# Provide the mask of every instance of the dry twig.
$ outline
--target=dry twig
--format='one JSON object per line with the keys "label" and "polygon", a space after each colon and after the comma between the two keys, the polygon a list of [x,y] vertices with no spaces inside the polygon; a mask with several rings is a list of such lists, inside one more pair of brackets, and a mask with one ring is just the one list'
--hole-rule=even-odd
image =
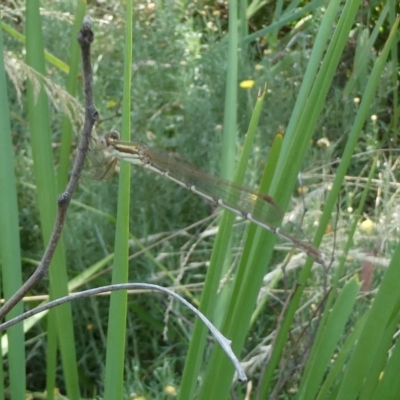
{"label": "dry twig", "polygon": [[45,252],[39,265],[35,271],[25,283],[21,287],[3,306],[0,310],[0,319],[4,317],[47,273],[56,248],[60,238],[66,215],[72,196],[76,189],[81,173],[89,146],[91,136],[94,125],[99,117],[93,101],[93,84],[92,69],[90,53],[91,45],[94,39],[94,35],[91,29],[91,20],[87,15],[84,19],[82,27],[78,34],[78,39],[81,49],[84,83],[85,105],[85,116],[83,129],[71,175],[65,191],[58,198],[58,210],[54,228]]}

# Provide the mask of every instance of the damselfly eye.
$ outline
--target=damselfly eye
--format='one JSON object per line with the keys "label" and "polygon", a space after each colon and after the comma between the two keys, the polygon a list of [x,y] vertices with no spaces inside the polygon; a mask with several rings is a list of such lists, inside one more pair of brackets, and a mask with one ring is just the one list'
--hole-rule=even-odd
{"label": "damselfly eye", "polygon": [[112,144],[120,140],[120,136],[119,132],[115,131],[112,131],[105,135],[105,136],[107,144],[108,145]]}

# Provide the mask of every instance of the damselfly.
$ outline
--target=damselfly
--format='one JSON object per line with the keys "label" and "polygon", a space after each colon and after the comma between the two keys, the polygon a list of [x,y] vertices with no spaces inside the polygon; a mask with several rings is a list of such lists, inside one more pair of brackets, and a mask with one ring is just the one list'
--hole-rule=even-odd
{"label": "damselfly", "polygon": [[109,175],[113,170],[118,159],[146,168],[171,180],[208,201],[229,211],[267,230],[288,241],[311,257],[318,263],[325,265],[324,258],[320,251],[311,245],[283,231],[270,223],[279,219],[280,213],[279,209],[272,197],[235,184],[229,181],[212,176],[196,168],[184,159],[160,149],[150,148],[145,145],[138,143],[120,141],[120,136],[118,132],[113,131],[100,138],[100,147],[105,150],[111,158],[111,163],[103,176]]}

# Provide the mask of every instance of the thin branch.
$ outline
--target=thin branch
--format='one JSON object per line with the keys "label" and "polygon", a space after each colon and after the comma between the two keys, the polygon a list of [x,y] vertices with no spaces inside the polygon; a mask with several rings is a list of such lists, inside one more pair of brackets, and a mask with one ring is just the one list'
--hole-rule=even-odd
{"label": "thin branch", "polygon": [[209,329],[232,362],[237,372],[238,380],[242,382],[246,382],[247,378],[243,369],[239,361],[233,352],[231,346],[231,341],[223,336],[219,331],[204,315],[185,299],[176,293],[166,288],[154,284],[138,283],[125,283],[112,285],[91,289],[81,292],[74,293],[69,295],[52,301],[28,311],[0,325],[0,332],[32,316],[60,305],[68,302],[102,293],[120,290],[146,289],[152,291],[160,291],[166,293],[179,301],[191,310]]}
{"label": "thin branch", "polygon": [[84,163],[94,125],[99,117],[93,101],[93,86],[91,58],[90,53],[91,45],[94,39],[94,35],[91,29],[91,20],[87,15],[84,19],[82,27],[78,34],[78,41],[81,47],[84,83],[85,105],[85,117],[83,129],[71,175],[66,190],[58,198],[58,210],[56,219],[52,234],[40,264],[32,275],[23,285],[3,306],[0,310],[0,319],[2,319],[47,273],[56,248],[60,238],[66,215],[72,196],[76,189]]}

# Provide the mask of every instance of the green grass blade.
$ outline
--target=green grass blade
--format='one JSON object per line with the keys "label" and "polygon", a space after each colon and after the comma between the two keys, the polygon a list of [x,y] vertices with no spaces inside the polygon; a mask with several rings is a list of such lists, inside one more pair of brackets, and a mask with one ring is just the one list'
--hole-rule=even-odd
{"label": "green grass blade", "polygon": [[[239,163],[235,174],[234,181],[239,184],[242,184],[248,167],[248,161],[253,148],[254,140],[264,100],[265,92],[263,92],[257,99],[249,125]],[[217,301],[213,306],[214,323],[219,327],[221,326],[226,317],[226,311],[229,305],[230,299],[232,295],[233,284],[227,283],[222,289]],[[226,226],[224,225],[222,220],[220,225],[223,230],[222,236],[228,240],[231,235],[232,226],[235,218],[230,212],[225,212],[229,218]],[[215,260],[215,268],[218,268],[224,264],[224,260],[226,260],[226,251],[223,246],[220,250],[215,244],[215,251],[218,251],[218,256]],[[218,280],[228,272],[227,269],[223,271]],[[214,260],[212,256],[211,260],[210,267],[214,265]],[[267,193],[269,189],[263,188],[262,193]],[[256,227],[251,225],[250,224],[249,232]],[[218,287],[218,283],[216,282],[215,291]],[[234,280],[238,280],[237,276]],[[238,272],[240,273],[240,268]]]}
{"label": "green grass blade", "polygon": [[324,0],[314,0],[301,8],[297,8],[288,12],[283,14],[281,18],[276,22],[254,33],[249,35],[245,38],[244,43],[250,43],[254,41],[263,36],[270,34],[275,34],[281,28],[307,15],[308,14],[313,12],[324,3]]}
{"label": "green grass blade", "polygon": [[[361,392],[357,398],[360,400],[368,400],[372,398],[378,387],[388,361],[388,354],[391,355],[391,349],[394,337],[397,336],[396,333],[399,321],[399,303],[395,308],[397,311],[395,317],[391,317],[387,326],[383,331],[381,340],[377,343],[375,357],[365,378]],[[389,398],[385,396],[381,398]],[[392,358],[389,355],[389,360]]]}
{"label": "green grass blade", "polygon": [[[302,86],[288,129],[285,139],[289,140],[288,146],[283,145],[283,152],[276,176],[286,184],[280,186],[278,180],[273,182],[276,186],[276,191],[271,191],[278,201],[285,205],[288,201],[307,147],[315,127],[316,120],[322,109],[327,92],[334,75],[335,68],[338,63],[358,8],[356,2],[348,2],[343,11],[318,75],[316,70],[321,61],[327,41],[331,38],[331,32],[340,2],[330,2],[315,44],[315,49],[311,56],[310,63],[305,75],[305,81]],[[299,285],[292,299],[278,334],[270,361],[266,370],[263,380],[261,395],[267,397],[268,389],[285,344],[287,335],[302,294],[303,285]],[[321,217],[314,244],[318,244],[324,232],[333,208],[333,203],[331,208],[325,207],[325,219]],[[300,282],[304,284],[310,274],[312,262],[308,261],[300,277]]]}
{"label": "green grass blade", "polygon": [[[344,151],[341,162],[337,170],[334,182],[332,188],[329,192],[326,202],[323,215],[321,216],[319,225],[317,229],[316,237],[319,242],[325,230],[335,206],[342,184],[345,175],[347,171],[353,154],[359,139],[364,124],[369,114],[371,105],[378,85],[380,76],[383,70],[389,52],[390,46],[393,40],[393,34],[388,39],[388,40],[382,53],[375,63],[365,90],[362,97],[362,101],[359,108]],[[305,270],[301,280],[306,279],[311,271]],[[398,20],[397,23],[392,29],[397,28]]]}
{"label": "green grass blade", "polygon": [[[281,183],[279,197],[283,205],[287,204],[299,169],[304,158],[306,149],[310,142],[312,131],[310,127],[296,131],[293,121],[297,121],[305,114],[309,117],[316,105],[305,102],[301,102],[302,98],[307,100],[315,78],[316,70],[315,65],[319,65],[319,60],[324,52],[324,45],[329,39],[339,3],[335,7],[331,5],[325,21],[316,42],[317,49],[314,50],[308,71],[305,76],[305,80],[298,101],[298,105],[294,112],[288,129],[292,130],[291,134],[286,133],[282,151],[285,150],[286,157],[281,153],[281,162],[276,175]],[[258,245],[257,250],[252,252],[251,260],[247,267],[252,276],[248,280],[249,285],[253,284],[251,292],[245,284],[240,295],[251,299],[244,304],[249,307],[250,300],[254,303],[258,293],[257,288],[261,287],[262,271],[259,266],[263,262],[267,263],[272,253],[275,238],[267,232],[257,231],[255,241]],[[221,398],[227,395],[230,386],[233,370],[224,359],[223,353],[216,349],[211,359],[210,366],[204,385],[204,398],[213,395]],[[233,347],[236,352],[240,353],[245,337],[243,330],[239,334],[237,328],[243,323],[246,327],[246,321],[238,323],[232,317],[223,331],[233,342]],[[239,315],[246,319],[251,312],[246,312],[243,304],[237,301],[237,308],[233,305],[227,315]],[[263,381],[266,385],[261,392],[261,398],[265,398],[269,380],[273,374]],[[228,371],[222,377],[218,371]],[[275,361],[279,360],[279,355],[277,355]]]}
{"label": "green grass blade", "polygon": [[[236,280],[240,288],[241,279],[248,279],[250,283],[252,281],[257,281],[251,273],[250,263],[253,250],[256,251],[255,259],[262,259],[263,255],[262,254],[258,255],[256,254],[262,252],[262,246],[253,247],[255,243],[256,234],[258,234],[258,230],[256,226],[250,226],[242,256],[238,275]],[[268,193],[270,188],[279,158],[283,141],[283,131],[280,129],[277,133],[272,144],[266,165],[265,166],[262,181],[259,190],[262,193]],[[252,315],[250,322],[251,327],[267,304],[267,295],[264,301],[261,301]],[[259,263],[260,275],[262,273],[265,277],[266,264],[267,266],[270,260],[264,259],[264,263]],[[280,280],[282,273],[279,273],[268,286],[271,290]],[[249,297],[245,296],[242,301],[251,303]],[[257,293],[260,291],[257,288]],[[260,240],[263,242],[264,238]]]}
{"label": "green grass blade", "polygon": [[373,31],[369,37],[370,38],[363,38],[368,34],[369,30],[364,30],[360,35],[355,53],[353,73],[347,83],[343,92],[345,97],[346,97],[353,93],[357,82],[360,82],[359,88],[364,91],[367,78],[366,71],[368,65],[370,61],[371,53],[371,48],[373,48],[374,44],[385,21],[389,10],[389,4],[386,4],[381,11],[378,19],[375,24]]}
{"label": "green grass blade", "polygon": [[247,10],[247,0],[239,0],[240,2],[240,6],[239,10],[240,14],[239,18],[240,20],[240,33],[241,39],[242,39],[248,35],[248,29]]}
{"label": "green grass blade", "polygon": [[[352,2],[352,7],[348,6],[347,13],[343,12],[335,33],[332,38],[332,30],[336,23],[337,12],[341,2],[337,0],[330,3],[318,32],[310,59],[289,124],[286,130],[284,143],[281,156],[277,168],[276,178],[272,185],[272,194],[284,210],[288,203],[300,169],[315,128],[316,122],[323,108],[325,98],[347,39],[346,33],[350,30],[352,20],[358,8],[356,2]],[[331,42],[327,50],[325,49],[330,39]],[[322,65],[321,64],[325,51],[327,51]],[[284,186],[279,182],[285,182]],[[321,65],[320,71],[317,70]]]}
{"label": "green grass blade", "polygon": [[[127,296],[126,291],[112,292],[110,301],[109,322],[107,340],[107,349],[105,373],[105,384],[104,399],[122,399],[123,378],[124,368],[126,328],[127,300]],[[128,281],[129,225],[130,193],[130,165],[127,163],[123,163],[120,168],[117,220],[115,243],[115,259],[112,278],[112,283],[123,283]],[[125,42],[124,57],[125,62],[124,67],[124,75],[122,140],[130,140],[131,84],[132,52],[132,14],[133,8],[131,0],[128,0],[126,7]]]}
{"label": "green grass blade", "polygon": [[[370,108],[377,86],[379,79],[384,67],[391,43],[394,39],[394,33],[397,28],[398,21],[393,28],[390,36],[381,55],[376,62],[368,82],[363,96],[363,100],[361,104],[342,158],[342,162],[338,169],[332,192],[337,193],[340,187],[356,145],[364,123],[369,113]],[[353,398],[361,389],[361,380],[366,379],[367,370],[362,368],[369,368],[362,364],[369,361],[360,361],[356,356],[355,361],[352,361],[352,368],[346,371],[346,383],[343,383],[338,395],[340,399],[339,394],[349,394],[349,398]],[[327,205],[331,204],[331,207],[333,207],[334,202],[330,197],[332,193],[330,193],[327,200]],[[366,353],[374,353],[373,347],[363,347],[369,349]],[[361,335],[366,335],[365,331],[369,330],[367,325]],[[327,392],[327,385],[324,385],[323,392]],[[380,290],[382,290],[383,281]],[[371,381],[370,377],[367,381]],[[371,357],[375,356],[372,354]]]}
{"label": "green grass blade", "polygon": [[[278,187],[280,191],[275,192],[279,195],[278,199],[284,206],[289,200],[290,195],[313,131],[313,126],[303,126],[296,130],[296,124],[301,118],[305,123],[315,111],[315,107],[320,113],[322,104],[316,107],[316,103],[307,103],[307,99],[312,88],[317,70],[315,66],[319,65],[318,59],[322,57],[325,48],[325,44],[331,36],[331,31],[339,2],[328,9],[326,20],[323,24],[316,42],[316,47],[310,61],[310,67],[306,73],[301,92],[288,129],[292,133],[287,133],[284,143],[285,154],[281,154],[282,158],[276,175],[282,184]],[[204,399],[210,396],[225,397],[230,387],[233,370],[224,359],[222,352],[216,349],[212,356],[207,376],[204,382],[202,395]],[[256,240],[259,245],[258,250],[252,254],[253,256],[247,270],[252,271],[252,280],[248,283],[256,283],[253,287],[253,292],[243,289],[242,296],[252,296],[253,304],[257,295],[256,286],[261,286],[261,271],[258,267],[261,260],[269,261],[273,248],[274,239],[271,234],[258,232]],[[240,352],[245,338],[244,331],[238,333],[237,327],[239,324],[232,317],[223,331],[233,342],[233,347],[236,352]],[[243,310],[243,305],[237,300],[238,309],[232,306],[228,314],[245,316],[247,314]],[[261,398],[266,397],[265,391],[272,376],[272,368],[270,377],[264,380],[265,385],[261,393]],[[277,351],[275,362],[280,358]],[[330,71],[330,81],[333,76],[333,71]],[[260,240],[261,236],[270,240]],[[224,371],[223,377],[218,371]],[[254,274],[258,270],[260,274]],[[324,86],[328,87],[326,81]],[[342,34],[343,39],[346,34]],[[339,54],[336,59],[339,60]]]}
{"label": "green grass blade", "polygon": [[[349,230],[348,238],[343,250],[343,256],[341,257],[340,264],[336,271],[333,281],[333,287],[336,288],[340,279],[342,278],[344,269],[345,261],[353,241],[353,238],[357,228],[360,218],[363,214],[365,204],[367,200],[368,195],[370,192],[370,188],[372,180],[375,175],[378,160],[377,157],[374,157],[367,181],[361,197],[359,206],[354,215],[354,218]],[[328,302],[329,305],[329,299]]]}
{"label": "green grass blade", "polygon": [[[46,400],[53,400],[53,394],[56,389],[55,384],[56,380],[57,360],[56,356],[57,352],[57,321],[55,313],[49,312],[47,315],[47,339],[46,346],[47,344],[46,361],[46,385],[47,393]],[[49,391],[50,388],[53,391]]]}
{"label": "green grass blade", "polygon": [[337,299],[333,305],[332,309],[328,309],[326,313],[328,317],[326,322],[322,322],[319,328],[320,331],[315,341],[310,355],[296,399],[308,399],[315,398],[317,392],[320,384],[332,358],[335,348],[343,333],[347,322],[355,303],[361,285],[354,277],[343,287],[339,294]]}
{"label": "green grass blade", "polygon": [[[342,395],[346,394],[346,398],[355,398],[360,390],[362,383],[366,376],[369,366],[369,361],[375,356],[376,343],[379,343],[379,336],[383,336],[383,331],[387,324],[385,317],[387,320],[392,312],[396,312],[393,308],[399,303],[396,301],[397,292],[393,286],[393,281],[399,273],[398,268],[400,256],[400,250],[398,246],[393,257],[390,265],[381,284],[364,329],[351,359],[344,379],[342,382],[338,395]],[[364,122],[367,117],[376,89],[388,55],[393,43],[395,42],[396,34],[400,18],[397,18],[391,30],[390,34],[381,54],[376,61],[369,80],[367,84],[357,117],[353,127],[352,132],[360,132]]]}
{"label": "green grass blade", "polygon": [[[349,233],[349,238],[345,247],[343,256],[339,266],[336,271],[332,284],[332,289],[324,307],[326,311],[323,313],[320,325],[323,327],[318,330],[315,342],[319,347],[315,345],[309,359],[309,365],[304,374],[302,386],[299,391],[298,398],[315,398],[317,387],[322,377],[321,375],[328,364],[328,360],[325,360],[325,365],[322,361],[328,345],[322,336],[326,329],[325,327],[331,317],[331,307],[337,307],[337,301],[333,305],[336,290],[340,278],[342,277],[345,257],[347,253],[357,226],[358,218],[355,218]],[[377,159],[374,159],[372,168],[370,170],[369,176],[361,197],[359,207],[355,214],[356,215],[361,215],[370,189],[370,184],[372,179],[375,175],[376,163]],[[338,324],[335,324],[335,328],[328,329],[328,332],[334,332],[337,327],[342,325]],[[341,313],[342,316],[347,315],[346,311]],[[310,367],[311,363],[313,363],[313,367]],[[326,392],[326,388],[322,391]]]}
{"label": "green grass blade", "polygon": [[[400,279],[400,244],[396,249],[395,253],[382,281],[370,311],[363,330],[356,344],[355,348],[348,365],[343,379],[341,383],[337,398],[350,400],[357,398],[374,360],[378,356],[377,351],[380,347],[380,341],[383,339],[385,331],[393,314],[399,312],[400,298],[398,288],[398,283]],[[379,349],[387,354],[387,348]]]}
{"label": "green grass blade", "polygon": [[[238,270],[235,279],[234,287],[232,295],[231,304],[226,306],[229,310],[226,315],[250,316],[255,302],[253,295],[259,292],[259,286],[265,273],[269,260],[264,258],[263,249],[264,246],[257,246],[257,235],[269,234],[253,225],[250,225],[243,250]],[[279,158],[280,151],[282,144],[283,135],[279,131],[273,142],[267,162],[265,166],[260,188],[260,193],[268,193],[269,188],[272,181],[276,165]],[[230,319],[232,324],[240,326],[235,332],[235,336],[231,338],[239,341],[244,340],[246,334],[252,322],[247,318],[240,317],[240,320]],[[257,267],[252,269],[250,265],[253,257],[259,261]],[[251,318],[254,320],[254,313]]]}
{"label": "green grass blade", "polygon": [[[393,115],[391,123],[390,129],[388,129],[388,133],[393,132],[398,136],[398,126],[400,118],[399,95],[398,91],[394,90],[393,93]],[[389,16],[389,24],[394,25],[397,16],[396,7],[396,2],[394,1],[390,3]],[[392,42],[391,59],[394,60],[398,60],[398,47],[396,42]],[[396,87],[398,80],[398,72],[396,68],[392,68],[392,78],[391,83],[392,87]],[[397,137],[395,141],[396,145],[398,142],[398,137]]]}
{"label": "green grass blade", "polygon": [[[69,66],[64,62],[52,54],[45,50],[44,49],[45,59],[61,71],[65,73],[65,74],[69,74],[70,70],[69,71]],[[9,34],[19,41],[24,44],[26,43],[26,40],[25,36],[20,33],[7,24],[6,23],[2,23],[2,29]]]}
{"label": "green grass blade", "polygon": [[[5,392],[4,381],[5,383],[4,369],[2,368],[0,368],[0,400],[5,400]],[[0,360],[2,366],[3,364],[4,360],[2,352],[0,352]],[[23,399],[23,397],[16,395],[19,396],[16,398],[20,399]]]}
{"label": "green grass blade", "polygon": [[[216,315],[215,310],[218,303],[217,292],[222,272],[222,268],[229,245],[231,235],[232,225],[235,217],[232,213],[224,212],[221,221],[218,234],[216,238],[204,287],[199,307],[200,311],[209,317],[218,320],[222,316]],[[183,374],[182,382],[179,394],[179,399],[193,398],[201,363],[203,359],[203,355],[207,331],[202,323],[196,320],[195,326],[190,344]],[[262,93],[257,100],[246,137],[246,139],[236,173],[234,181],[240,185],[243,181],[261,111],[265,93]]]}
{"label": "green grass blade", "polygon": [[221,160],[221,176],[226,179],[231,179],[233,175],[235,160],[237,141],[237,98],[238,76],[238,29],[237,0],[231,0],[229,3],[229,23],[228,46],[227,69],[226,84],[225,103],[223,127],[222,149]]}
{"label": "green grass blade", "polygon": [[337,355],[329,373],[325,379],[316,399],[317,400],[322,400],[327,398],[328,394],[332,389],[334,383],[338,381],[340,377],[343,373],[344,366],[355,344],[359,338],[364,327],[366,321],[368,317],[368,311],[358,320],[353,329],[348,336],[344,344],[341,348],[341,351]]}
{"label": "green grass blade", "polygon": [[[387,359],[387,364],[384,369],[382,376],[378,375],[379,380],[377,388],[374,394],[370,398],[374,400],[385,399],[396,399],[400,392],[400,382],[398,378],[398,367],[400,364],[400,348],[399,341],[397,338],[396,342],[391,350],[391,355],[388,359],[385,353],[385,359]],[[398,317],[394,322],[395,326],[398,321]],[[392,342],[393,331],[390,339]]]}
{"label": "green grass blade", "polygon": [[[228,305],[225,314],[226,319],[223,328],[224,333],[233,343],[233,349],[238,355],[244,343],[251,321],[252,312],[262,283],[262,278],[265,274],[273,250],[273,246],[266,246],[263,238],[270,236],[270,233],[258,228],[254,226],[250,226],[235,282],[230,304]],[[219,348],[214,348],[206,373],[202,390],[201,395],[204,399],[209,398],[214,395],[218,398],[225,395],[231,384],[233,372],[233,368],[226,359]],[[262,192],[266,191],[272,178],[270,175],[275,169],[276,158],[280,150],[282,136],[278,134],[271,159],[268,160],[268,166],[265,170],[261,185]]]}
{"label": "green grass blade", "polygon": [[[332,355],[326,352],[329,348],[331,353],[334,348],[330,348],[327,340],[323,336],[326,331],[328,332],[328,340],[332,338],[331,334],[335,332],[337,328],[343,326],[340,321],[335,322],[333,328],[326,328],[333,315],[330,310],[339,307],[341,317],[349,315],[345,310],[342,311],[338,304],[339,299],[334,302],[335,294],[339,279],[342,277],[345,256],[349,248],[344,250],[344,256],[336,272],[333,280],[332,287],[324,307],[325,311],[322,316],[319,329],[316,336],[313,349],[310,355],[308,364],[303,377],[301,386],[297,395],[299,399],[315,398],[318,387],[328,363],[329,359]],[[371,168],[368,179],[363,191],[358,210],[356,211],[355,215],[362,215],[362,213],[369,190],[371,181],[375,175],[376,159],[375,159]],[[350,246],[357,224],[359,218],[355,218],[350,229],[349,238],[348,242],[346,246]],[[324,354],[326,355],[324,360]]]}
{"label": "green grass blade", "polygon": [[[11,138],[11,130],[8,105],[8,99],[3,54],[3,39],[2,34],[0,30],[0,110],[1,114],[0,123],[0,219],[0,257],[2,269],[2,284],[4,296],[7,300],[22,284],[21,261],[19,230],[18,207],[16,184],[16,179],[14,173],[14,165],[13,148]],[[25,355],[23,325],[19,324],[7,330],[9,352],[8,356],[10,387],[10,396],[14,399],[24,399],[26,382],[25,375]],[[7,316],[7,320],[23,313],[23,306],[20,302]]]}
{"label": "green grass blade", "polygon": [[[228,46],[225,102],[223,129],[222,149],[221,160],[221,176],[227,178],[231,178],[233,173],[237,142],[237,96],[238,74],[238,27],[237,0],[232,0],[229,5],[229,23]],[[205,291],[211,296],[208,298],[202,296],[203,305],[199,308],[208,315],[212,306],[215,306],[215,295],[223,263],[226,261],[229,245],[231,227],[234,220],[234,216],[224,214],[220,227],[220,232],[217,238],[212,258],[213,266],[207,275],[205,287]],[[181,390],[179,394],[180,399],[192,398],[196,383],[204,346],[206,332],[203,326],[196,320],[196,328],[192,337],[189,353],[186,361]]]}
{"label": "green grass blade", "polygon": [[[50,119],[48,107],[48,100],[43,88],[36,96],[32,83],[28,82],[27,92],[28,96],[28,112],[31,137],[32,152],[34,163],[34,171],[37,188],[37,195],[43,240],[47,244],[55,222],[57,193],[54,169],[54,163],[51,144]],[[79,391],[71,309],[68,303],[54,310],[61,353],[67,391],[70,399],[79,399]],[[41,74],[45,74],[44,46],[39,11],[39,4],[38,0],[33,0],[27,3],[26,16],[26,37],[27,63]],[[60,241],[50,267],[50,291],[52,298],[64,296],[68,293],[65,256],[62,241]],[[52,388],[48,388],[49,393],[52,393]]]}

